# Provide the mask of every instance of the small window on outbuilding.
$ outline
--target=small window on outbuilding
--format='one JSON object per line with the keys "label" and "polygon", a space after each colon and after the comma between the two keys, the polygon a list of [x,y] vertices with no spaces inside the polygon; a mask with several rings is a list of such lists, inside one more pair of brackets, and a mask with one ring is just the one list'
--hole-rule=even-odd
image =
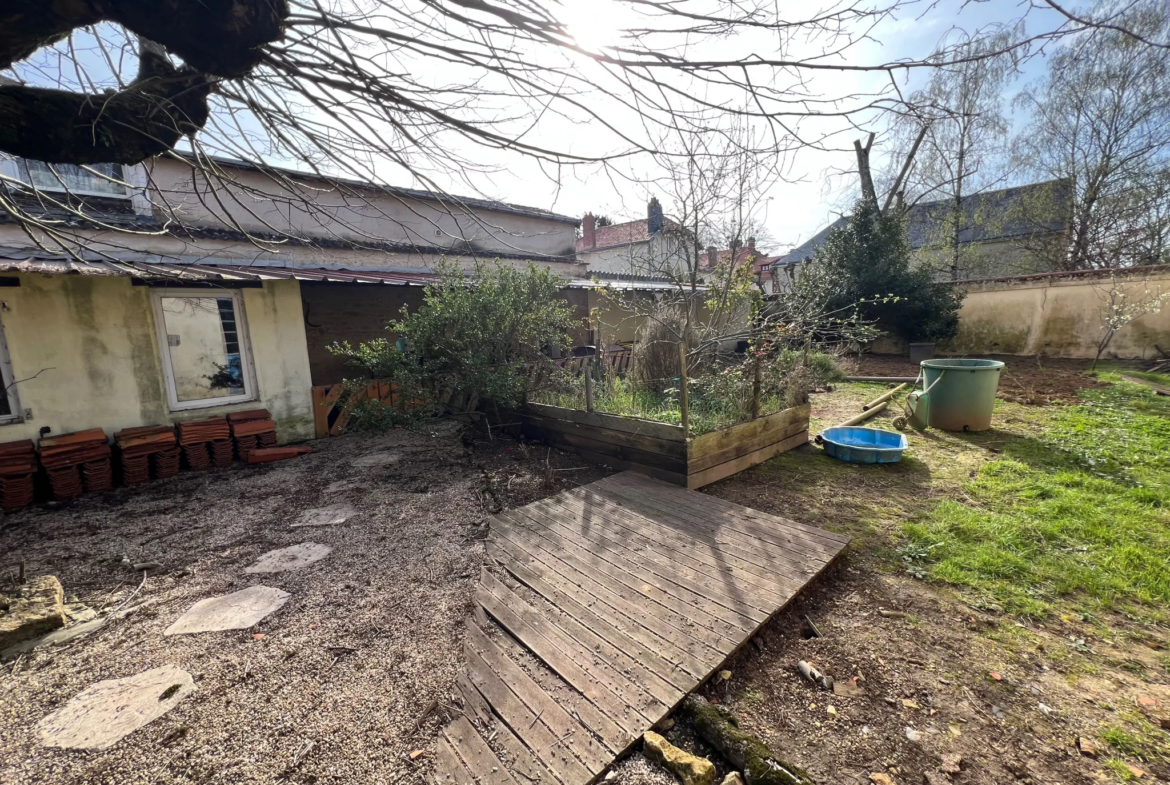
{"label": "small window on outbuilding", "polygon": [[2,322],[0,322],[0,381],[3,385],[3,394],[0,394],[0,425],[8,424],[22,421],[16,382],[9,356],[7,342]]}
{"label": "small window on outbuilding", "polygon": [[34,160],[20,159],[17,163],[22,180],[42,191],[68,192],[73,194],[99,196],[117,198],[130,198],[129,190],[126,185],[122,166],[118,164],[93,164],[85,167],[69,164],[50,164]]}
{"label": "small window on outbuilding", "polygon": [[200,290],[161,289],[152,291],[157,328],[170,409],[177,410],[208,407],[255,399],[255,384],[248,344],[246,322],[242,298],[238,292],[214,289]]}

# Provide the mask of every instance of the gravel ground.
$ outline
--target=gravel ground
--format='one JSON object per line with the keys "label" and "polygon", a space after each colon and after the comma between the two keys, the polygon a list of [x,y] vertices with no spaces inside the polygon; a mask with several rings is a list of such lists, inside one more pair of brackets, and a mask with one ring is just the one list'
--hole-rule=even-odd
{"label": "gravel ground", "polygon": [[[482,558],[486,518],[500,506],[518,506],[603,475],[572,456],[502,441],[467,447],[452,426],[432,434],[397,430],[377,437],[354,435],[315,443],[313,454],[284,463],[180,476],[172,480],[90,496],[60,507],[43,506],[4,518],[0,533],[5,566],[25,559],[30,575],[56,574],[68,593],[95,608],[112,609],[128,598],[142,577],[121,566],[122,559],[161,562],[130,605],[140,609],[80,641],[0,665],[0,784],[37,783],[384,783],[421,783],[431,764],[429,751],[411,762],[411,751],[432,749],[462,662],[462,636]],[[36,723],[95,681],[125,677],[169,663],[193,674],[198,690],[175,709],[102,753],[47,749],[38,742]],[[162,632],[195,601],[260,584],[283,589],[293,595],[283,608],[249,630],[166,637]],[[248,576],[242,571],[266,551],[308,541],[332,546],[330,556],[297,572]],[[348,503],[358,514],[339,526],[289,528],[303,510]]]}

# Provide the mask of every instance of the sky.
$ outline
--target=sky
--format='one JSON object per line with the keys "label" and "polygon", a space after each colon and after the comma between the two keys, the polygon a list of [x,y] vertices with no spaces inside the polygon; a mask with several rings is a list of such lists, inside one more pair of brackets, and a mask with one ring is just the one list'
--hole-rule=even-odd
{"label": "sky", "polygon": [[[663,174],[650,159],[632,158],[609,171],[595,166],[555,169],[510,152],[493,152],[454,139],[452,151],[478,163],[483,171],[454,174],[432,168],[430,183],[414,180],[388,162],[371,164],[377,176],[389,184],[417,187],[436,187],[453,194],[492,198],[580,217],[588,211],[620,221],[645,217],[648,198],[659,197],[669,215],[672,210],[668,190],[658,181]],[[784,176],[768,192],[759,214],[774,245],[764,251],[781,252],[811,237],[848,205],[848,193],[856,187],[852,142],[870,130],[881,131],[882,119],[862,116],[860,128],[841,118],[801,121],[800,134],[820,144],[787,151],[779,160]],[[1029,0],[910,0],[893,18],[883,19],[837,63],[870,64],[925,57],[957,29],[972,31],[1015,21],[1027,12],[1027,32],[1032,35],[1060,23],[1055,12],[1031,8]],[[560,15],[580,46],[593,51],[618,42],[621,29],[646,23],[617,0],[561,0]],[[751,52],[763,57],[806,57],[824,52],[825,40],[779,40],[773,32],[739,34],[705,43],[689,52],[692,57],[725,58]],[[605,134],[596,121],[558,117],[549,112],[525,134],[525,140],[576,152],[595,152]],[[817,96],[832,97],[871,93],[889,86],[888,75],[822,70],[809,78],[803,89]],[[39,55],[25,67],[24,77],[41,84],[52,83],[54,67],[66,82],[59,65]],[[1039,56],[1025,64],[1021,75],[1002,97],[1006,109],[1022,84],[1043,74],[1044,58]],[[638,126],[640,120],[627,111],[617,109],[604,96],[582,96],[626,127]],[[424,78],[437,86],[469,78],[453,69],[445,73],[443,64],[428,63]],[[905,94],[921,86],[927,75],[922,70],[896,76],[899,87]],[[106,66],[106,56],[80,46],[88,70],[98,75]],[[707,92],[701,97],[728,104],[744,100],[740,94]],[[483,106],[505,117],[511,109],[503,99],[493,104],[489,97]],[[881,167],[883,152],[880,136],[875,151],[875,166]],[[811,14],[808,2],[800,2],[792,13]],[[133,57],[117,66],[125,73],[133,73]],[[706,0],[688,0],[679,7],[695,7]],[[294,161],[272,161],[300,168]],[[1027,118],[1012,117],[1017,126]],[[345,4],[363,0],[337,0]]]}
{"label": "sky", "polygon": [[[837,217],[848,202],[847,191],[855,188],[855,177],[840,171],[854,167],[853,139],[862,138],[867,130],[881,131],[881,120],[855,131],[842,123],[824,123],[821,130],[840,132],[828,141],[829,150],[803,149],[785,160],[785,178],[769,191],[763,219],[777,251],[800,244]],[[588,170],[567,173],[556,183],[534,166],[512,161],[506,170],[492,174],[480,188],[501,199],[541,207],[577,217],[588,211],[620,221],[644,218],[646,201],[653,195],[667,201],[665,192],[651,183],[622,183]],[[849,61],[871,63],[928,56],[956,28],[971,30],[1019,19],[1023,7],[1015,0],[990,0],[978,3],[944,0],[928,8],[925,4],[915,4],[900,12],[897,18],[880,22],[867,41],[850,50]],[[609,0],[567,0],[564,17],[584,45],[598,48],[613,40],[628,18],[619,13],[620,5]],[[889,79],[885,76],[828,72],[815,76],[809,88],[826,96],[871,90]],[[1023,84],[1043,74],[1046,63],[1042,54],[1024,64],[1020,76],[1003,95],[1005,110],[1011,110],[1011,101]],[[1028,34],[1057,25],[1055,12],[1031,11],[1026,22]],[[925,80],[925,71],[897,77],[900,88],[909,93]],[[754,41],[755,51],[764,57],[772,54],[764,42]],[[719,44],[729,50],[739,50],[741,42],[729,40]],[[875,163],[880,164],[883,153],[880,136],[875,149]],[[1027,119],[1016,114],[1012,119],[1017,127]],[[576,131],[587,136],[588,128]],[[649,167],[641,170],[651,177]]]}

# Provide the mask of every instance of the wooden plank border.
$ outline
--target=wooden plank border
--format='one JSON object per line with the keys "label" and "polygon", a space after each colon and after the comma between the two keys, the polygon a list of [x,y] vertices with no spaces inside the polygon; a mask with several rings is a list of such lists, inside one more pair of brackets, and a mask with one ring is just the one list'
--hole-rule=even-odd
{"label": "wooden plank border", "polygon": [[811,406],[806,404],[690,439],[683,439],[683,427],[636,418],[529,403],[521,413],[525,436],[580,455],[588,460],[622,470],[632,470],[688,488],[695,489],[735,474],[807,442]]}

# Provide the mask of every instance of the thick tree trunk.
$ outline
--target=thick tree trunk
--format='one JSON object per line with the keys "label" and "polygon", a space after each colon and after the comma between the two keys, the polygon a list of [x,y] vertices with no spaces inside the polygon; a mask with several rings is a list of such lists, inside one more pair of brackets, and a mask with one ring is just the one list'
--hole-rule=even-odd
{"label": "thick tree trunk", "polygon": [[[53,2],[46,0],[5,0],[0,6],[0,68],[5,68],[68,36],[73,29],[103,22],[117,23],[158,47],[143,49],[139,78],[123,90],[95,95],[12,84],[0,86],[0,152],[49,162],[78,164],[111,163],[134,164],[172,148],[182,136],[196,132],[208,119],[207,101],[216,77],[235,78],[247,75],[263,58],[263,46],[281,38],[288,11],[287,0],[76,0]],[[181,56],[187,66],[176,69],[166,54]]]}
{"label": "thick tree trunk", "polygon": [[700,696],[692,694],[684,700],[681,710],[700,736],[719,751],[731,764],[742,772],[747,785],[816,785],[810,776],[800,768],[781,759],[759,740],[740,729],[734,716],[721,707],[713,705]]}

